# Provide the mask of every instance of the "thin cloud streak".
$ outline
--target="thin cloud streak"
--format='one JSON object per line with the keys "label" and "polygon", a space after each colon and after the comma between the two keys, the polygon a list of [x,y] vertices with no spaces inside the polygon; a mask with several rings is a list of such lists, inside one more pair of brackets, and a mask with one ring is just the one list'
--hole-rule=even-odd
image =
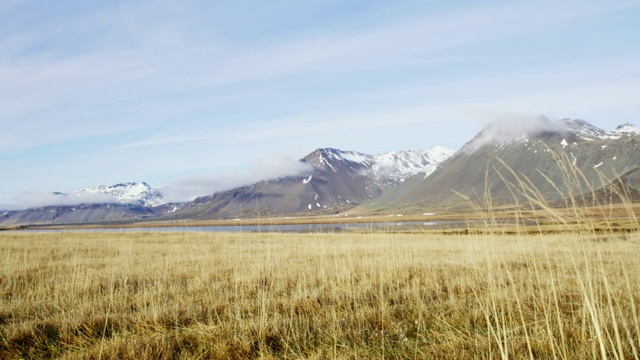
{"label": "thin cloud streak", "polygon": [[[233,167],[254,153],[283,150],[304,154],[318,147],[344,145],[359,151],[382,151],[411,144],[454,146],[475,134],[477,123],[460,109],[471,105],[544,114],[553,117],[582,117],[590,121],[613,121],[637,111],[637,47],[615,43],[629,41],[610,15],[618,12],[626,26],[625,14],[639,9],[640,2],[525,2],[484,5],[452,4],[404,15],[362,20],[357,12],[316,29],[300,25],[293,31],[233,36],[252,23],[229,19],[228,29],[208,20],[212,14],[205,3],[145,2],[102,3],[79,8],[68,15],[46,5],[30,8],[28,2],[0,3],[0,123],[4,131],[0,143],[0,166],[13,170],[0,184],[5,193],[19,192],[24,183],[33,184],[45,178],[41,169],[68,177],[46,179],[67,186],[92,179],[109,174],[113,178],[134,178],[166,183],[186,173],[207,173]],[[283,15],[272,12],[264,21],[280,24],[300,14]],[[584,32],[575,48],[555,40],[566,37],[570,42],[577,32]],[[606,29],[620,36],[604,40],[592,34]],[[49,145],[55,145],[56,154],[32,160]],[[617,110],[618,116],[601,119],[594,116]],[[612,51],[599,51],[611,44]]]}
{"label": "thin cloud streak", "polygon": [[[244,170],[232,169],[216,175],[187,177],[169,183],[157,189],[162,196],[162,202],[168,203],[189,201],[202,196],[209,195],[234,188],[251,184],[261,180],[305,175],[312,171],[311,166],[287,155],[274,154],[255,159],[250,167]],[[0,204],[0,211],[11,211],[48,206],[76,206],[84,204],[101,204],[120,203],[116,197],[106,194],[96,194],[75,191],[68,193],[25,192],[12,196],[12,202],[5,204]]]}
{"label": "thin cloud streak", "polygon": [[[578,8],[547,3],[474,8],[470,10],[457,10],[418,19],[408,24],[400,23],[349,34],[339,34],[301,38],[278,44],[268,44],[259,50],[243,50],[241,46],[212,44],[201,39],[189,39],[182,24],[171,24],[169,28],[178,28],[172,39],[166,40],[166,31],[156,33],[158,24],[132,26],[125,36],[136,38],[137,47],[133,48],[114,45],[98,52],[53,60],[49,57],[30,58],[24,61],[1,64],[2,72],[13,76],[3,76],[2,92],[22,93],[21,97],[9,96],[0,102],[4,118],[20,118],[25,108],[43,125],[57,122],[56,114],[64,115],[55,107],[72,107],[89,102],[106,112],[119,102],[104,102],[104,98],[139,98],[170,95],[182,91],[281,78],[308,71],[350,71],[360,67],[373,68],[396,66],[397,61],[414,56],[429,57],[444,49],[456,48],[472,43],[494,41],[498,38],[512,37],[562,26],[567,22],[614,10],[608,7],[586,6]],[[107,26],[118,22],[123,9],[102,20]],[[181,44],[176,48],[162,48],[165,41],[170,44]],[[134,6],[134,13],[144,12],[145,6]],[[83,137],[84,128],[73,132],[75,137]],[[39,115],[53,110],[54,118]],[[35,92],[25,102],[25,92]],[[75,120],[69,127],[77,127],[80,120]],[[145,126],[150,128],[155,121],[150,121]],[[512,28],[510,32],[503,31],[505,27]],[[119,122],[116,117],[113,121],[117,127]],[[33,129],[34,120],[28,120]]]}
{"label": "thin cloud streak", "polygon": [[237,143],[248,143],[285,138],[303,138],[309,136],[320,136],[334,134],[338,132],[345,133],[366,129],[383,129],[414,125],[425,123],[426,119],[429,115],[436,116],[456,110],[445,106],[435,107],[428,107],[414,107],[402,109],[396,109],[380,112],[362,113],[339,117],[334,114],[321,115],[315,114],[305,114],[290,118],[275,120],[265,123],[258,123],[239,125],[232,125],[218,129],[215,134],[202,134],[195,130],[191,133],[175,134],[171,136],[156,136],[119,146],[118,149],[127,149],[151,147],[158,147],[170,145],[191,144],[200,142],[230,144]]}
{"label": "thin cloud streak", "polygon": [[83,204],[104,204],[119,203],[115,197],[105,194],[74,193],[62,194],[51,193],[31,192],[26,192],[14,196],[13,201],[7,204],[0,204],[0,209],[6,211],[12,211],[51,206],[73,206]]}
{"label": "thin cloud streak", "polygon": [[221,174],[210,176],[196,176],[184,178],[161,187],[159,189],[164,201],[169,203],[189,201],[201,196],[209,195],[234,188],[251,184],[261,180],[305,175],[312,170],[311,166],[285,155],[274,155],[263,157],[254,162],[250,169],[243,171],[234,169]]}

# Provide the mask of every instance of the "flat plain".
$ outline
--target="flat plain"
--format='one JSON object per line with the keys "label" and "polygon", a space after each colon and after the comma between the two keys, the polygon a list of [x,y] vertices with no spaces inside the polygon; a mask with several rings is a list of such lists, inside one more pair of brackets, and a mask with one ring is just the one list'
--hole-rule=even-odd
{"label": "flat plain", "polygon": [[551,358],[560,359],[599,358],[638,359],[640,346],[640,235],[633,232],[604,234],[577,232],[553,234],[502,234],[498,232],[453,234],[436,233],[394,234],[376,232],[360,234],[197,233],[0,233],[0,358],[125,359],[152,359],[309,358],[315,359],[396,358]]}

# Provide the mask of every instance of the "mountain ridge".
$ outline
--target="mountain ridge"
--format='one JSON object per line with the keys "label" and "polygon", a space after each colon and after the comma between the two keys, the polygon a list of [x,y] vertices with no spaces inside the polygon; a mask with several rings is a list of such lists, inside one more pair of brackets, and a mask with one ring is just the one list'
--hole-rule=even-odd
{"label": "mountain ridge", "polygon": [[[433,167],[454,152],[449,149],[441,147],[432,150],[421,150],[392,152],[375,155],[370,155],[354,151],[348,151],[331,148],[319,148],[299,160],[310,165],[312,170],[302,175],[265,180],[249,185],[198,198],[185,204],[171,216],[178,218],[185,217],[200,219],[215,217],[228,218],[248,217],[260,215],[286,215],[301,214],[310,215],[339,213],[352,208],[380,195],[383,191],[423,171],[431,172]],[[384,167],[385,173],[377,172]],[[394,160],[393,165],[389,164],[390,159]]]}
{"label": "mountain ridge", "polygon": [[494,205],[520,203],[533,194],[529,188],[513,189],[525,183],[536,189],[534,194],[553,204],[560,204],[571,196],[589,197],[585,192],[605,194],[613,183],[620,183],[629,189],[629,193],[640,198],[640,130],[631,123],[621,124],[611,131],[606,131],[583,120],[567,118],[556,121],[541,116],[529,122],[508,123],[502,122],[488,124],[457,151],[441,147],[395,151],[373,155],[333,148],[318,148],[298,161],[308,165],[308,170],[298,175],[276,177],[202,196],[188,202],[164,204],[161,193],[145,183],[123,183],[79,189],[68,194],[58,193],[61,197],[107,199],[108,203],[40,207],[26,211],[0,212],[0,224],[59,224],[113,221],[136,221],[142,219],[178,220],[183,219],[201,220],[247,218],[259,216],[326,215],[347,212],[364,213],[425,211],[468,208],[470,203],[485,204],[489,201]]}
{"label": "mountain ridge", "polygon": [[[583,120],[567,119],[554,122],[537,119],[534,124],[521,127],[517,131],[495,132],[495,124],[488,125],[451,157],[445,161],[426,180],[414,179],[389,190],[366,205],[370,208],[403,209],[415,209],[452,208],[469,206],[469,201],[478,204],[487,204],[489,194],[494,204],[519,203],[527,197],[517,195],[518,191],[527,192],[523,189],[514,189],[524,181],[537,189],[539,195],[550,201],[560,200],[564,196],[576,196],[591,189],[605,188],[623,174],[628,174],[628,179],[636,179],[634,173],[640,168],[640,133],[632,124],[624,124],[612,131],[605,131]],[[492,138],[486,135],[491,133],[498,135]]]}
{"label": "mountain ridge", "polygon": [[192,201],[167,204],[163,203],[161,192],[152,188],[145,182],[130,182],[79,189],[68,194],[57,193],[64,201],[79,200],[100,200],[100,202],[45,206],[26,210],[0,213],[0,223],[8,224],[49,223],[74,223],[108,221],[122,221],[127,219],[170,218],[203,218],[246,216],[259,213],[288,214],[299,213],[314,214],[344,211],[380,194],[384,190],[421,172],[427,174],[433,171],[439,162],[453,154],[453,150],[440,146],[433,149],[417,149],[397,151],[374,155],[331,148],[318,148],[300,160],[310,165],[311,170],[303,175],[261,180],[255,183],[199,197]]}

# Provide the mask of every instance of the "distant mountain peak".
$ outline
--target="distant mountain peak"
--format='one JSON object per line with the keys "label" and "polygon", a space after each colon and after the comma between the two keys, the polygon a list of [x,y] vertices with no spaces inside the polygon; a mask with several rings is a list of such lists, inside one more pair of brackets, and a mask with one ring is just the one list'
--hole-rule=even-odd
{"label": "distant mountain peak", "polygon": [[606,131],[584,120],[571,118],[567,118],[556,121],[542,116],[524,121],[520,119],[491,123],[487,125],[470,141],[465,144],[459,152],[468,154],[485,145],[502,146],[520,143],[535,139],[545,139],[551,136],[558,136],[563,138],[563,142],[587,141],[617,139],[624,135],[632,136],[640,134],[640,129],[629,123],[620,125],[613,131]]}
{"label": "distant mountain peak", "polygon": [[564,124],[569,131],[576,135],[584,140],[590,140],[603,139],[608,138],[608,133],[604,130],[591,124],[586,121],[579,119],[574,119],[566,118],[559,121]]}
{"label": "distant mountain peak", "polygon": [[533,138],[542,137],[559,134],[568,133],[568,126],[564,125],[560,122],[553,121],[543,116],[539,116],[534,118],[528,118],[524,119],[520,118],[507,121],[500,121],[489,123],[470,141],[465,144],[460,151],[464,153],[472,152],[484,145],[493,145],[500,146]]}
{"label": "distant mountain peak", "polygon": [[94,187],[85,188],[74,191],[74,195],[81,195],[85,194],[96,195],[104,195],[112,197],[115,203],[142,206],[156,206],[164,203],[162,200],[162,195],[145,182],[125,182],[112,185],[102,185]]}
{"label": "distant mountain peak", "polygon": [[629,123],[625,123],[616,127],[614,133],[638,134],[640,134],[640,128],[638,128],[633,124]]}
{"label": "distant mountain peak", "polygon": [[581,138],[588,141],[597,140],[619,139],[622,135],[632,136],[640,134],[640,129],[631,123],[627,123],[617,126],[615,130],[611,131],[606,131],[595,126],[583,120],[571,119],[565,119],[561,120],[567,125],[567,128]]}
{"label": "distant mountain peak", "polygon": [[353,151],[346,151],[334,148],[318,148],[301,160],[308,163],[315,168],[321,170],[332,169],[330,170],[337,171],[335,165],[340,162],[348,162],[355,163],[361,166],[368,165],[373,158],[369,155]]}
{"label": "distant mountain peak", "polygon": [[331,171],[336,172],[345,167],[351,170],[365,174],[372,178],[387,183],[394,184],[422,172],[427,176],[443,161],[452,156],[455,151],[443,146],[437,146],[432,149],[414,149],[398,151],[393,151],[375,155],[371,155],[353,151],[346,151],[333,148],[325,148],[317,149],[302,159],[318,170]]}
{"label": "distant mountain peak", "polygon": [[372,170],[373,174],[377,174],[378,177],[386,177],[391,181],[400,181],[420,173],[425,173],[425,177],[429,175],[436,169],[439,164],[453,155],[455,151],[451,149],[441,146],[437,146],[432,149],[414,149],[389,152],[373,156]]}
{"label": "distant mountain peak", "polygon": [[356,158],[369,156],[359,152],[342,150],[335,148],[319,148],[310,154],[311,156],[316,155],[320,156],[326,159],[341,160],[358,161],[353,159],[355,155]]}

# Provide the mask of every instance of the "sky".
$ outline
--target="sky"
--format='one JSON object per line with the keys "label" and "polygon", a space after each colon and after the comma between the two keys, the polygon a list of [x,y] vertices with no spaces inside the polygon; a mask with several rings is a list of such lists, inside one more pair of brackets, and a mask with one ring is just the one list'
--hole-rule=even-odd
{"label": "sky", "polygon": [[543,115],[552,119],[580,118],[609,131],[626,121],[640,125],[640,1],[362,1],[358,0],[286,1],[101,1],[0,0],[0,209],[19,208],[38,195],[130,181],[144,181],[157,188],[181,188],[172,200],[183,200],[276,175],[300,171],[296,161],[317,148],[332,147],[371,154],[441,145],[457,150],[493,119],[521,121],[522,117]]}

